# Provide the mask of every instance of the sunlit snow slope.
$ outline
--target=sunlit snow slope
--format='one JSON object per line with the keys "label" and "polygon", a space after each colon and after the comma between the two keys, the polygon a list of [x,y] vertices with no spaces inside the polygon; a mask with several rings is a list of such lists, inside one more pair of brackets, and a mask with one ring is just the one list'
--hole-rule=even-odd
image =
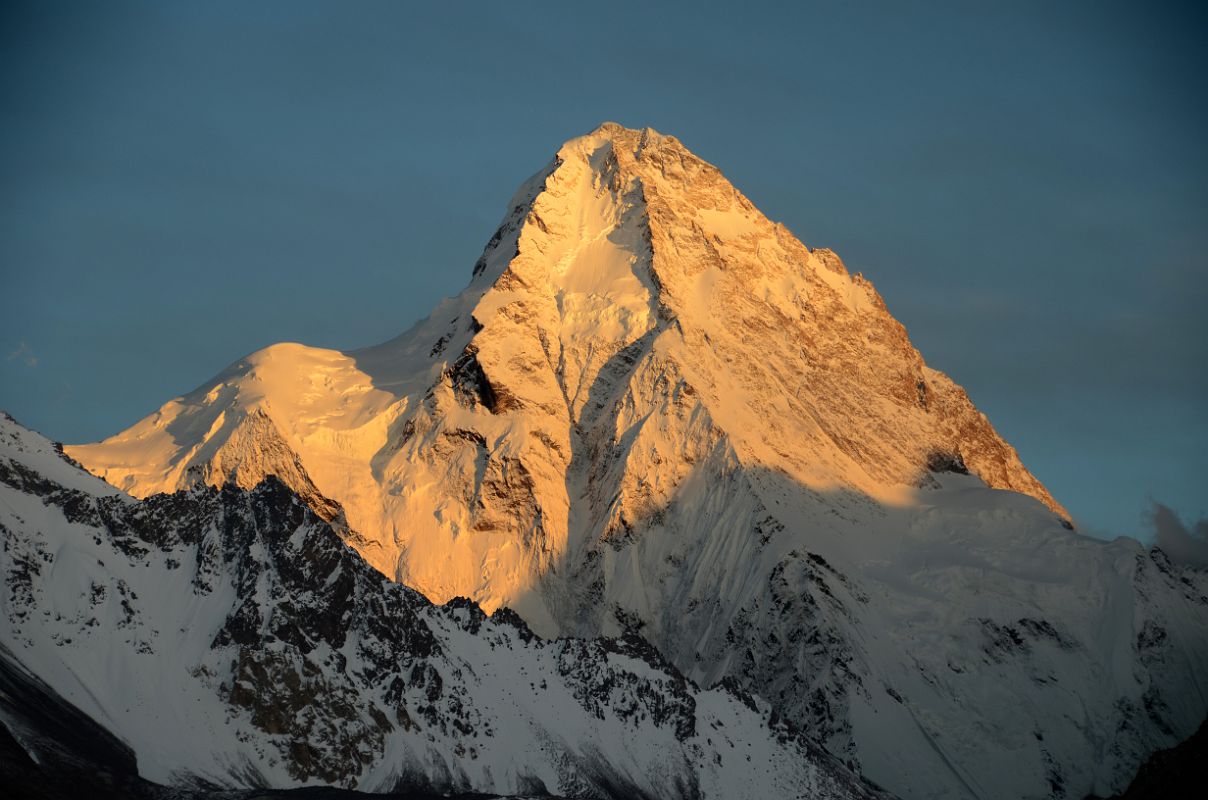
{"label": "sunlit snow slope", "polygon": [[[67,449],[94,473],[139,497],[201,483],[251,485],[275,473],[338,527],[371,565],[439,601],[466,594],[486,607],[513,606],[541,633],[597,634],[638,628],[684,671],[705,684],[730,676],[783,707],[783,712],[888,788],[910,797],[1020,797],[1119,788],[1146,753],[1192,731],[1204,715],[1204,610],[1200,577],[1171,578],[1134,544],[1094,542],[1069,531],[1065,513],[953,381],[926,365],[872,286],[825,249],[809,250],[782,226],[769,221],[715,169],[668,136],[608,124],[561,147],[554,161],[520,188],[463,291],[405,334],[377,347],[343,353],[284,343],[258,352],[113,439]],[[1152,671],[1138,642],[1148,622],[1169,630],[1170,668]]]}

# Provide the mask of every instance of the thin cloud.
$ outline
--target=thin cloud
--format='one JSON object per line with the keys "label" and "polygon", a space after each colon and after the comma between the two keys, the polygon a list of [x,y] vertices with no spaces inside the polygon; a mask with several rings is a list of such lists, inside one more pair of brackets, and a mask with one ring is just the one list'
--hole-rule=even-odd
{"label": "thin cloud", "polygon": [[26,341],[22,339],[17,348],[7,355],[6,360],[11,362],[19,359],[27,366],[32,368],[37,366],[39,360]]}
{"label": "thin cloud", "polygon": [[1154,543],[1173,561],[1199,567],[1208,566],[1208,518],[1200,519],[1189,526],[1184,524],[1172,509],[1155,501],[1152,505],[1151,517],[1155,535]]}

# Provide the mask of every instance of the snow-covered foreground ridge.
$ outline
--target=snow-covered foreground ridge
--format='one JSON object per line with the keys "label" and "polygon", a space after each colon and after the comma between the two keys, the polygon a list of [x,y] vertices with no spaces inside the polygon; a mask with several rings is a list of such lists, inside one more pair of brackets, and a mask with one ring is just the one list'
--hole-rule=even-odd
{"label": "snow-covered foreground ridge", "polygon": [[[381,791],[552,793],[562,796],[631,798],[778,797],[871,798],[875,794],[825,751],[769,716],[769,707],[720,688],[704,691],[683,678],[640,638],[542,641],[506,609],[488,617],[468,600],[438,606],[375,572],[285,486],[271,478],[253,490],[199,488],[136,502],[68,463],[41,437],[0,416],[1,652],[132,747],[142,776],[161,783],[239,787],[326,784]],[[24,733],[0,712],[19,742]]]}
{"label": "snow-covered foreground ridge", "polygon": [[1192,732],[1205,713],[1206,623],[1203,574],[1180,570],[1129,542],[1099,543],[1069,531],[1065,513],[953,381],[925,365],[868,280],[849,274],[833,252],[809,249],[763,215],[716,170],[668,136],[608,124],[563,146],[550,164],[522,186],[462,292],[398,339],[347,354],[286,343],[259,351],[105,443],[66,448],[89,470],[138,497],[202,484],[252,486],[271,473],[284,481],[376,568],[439,602],[464,594],[487,608],[514,607],[539,634],[598,635],[638,630],[691,679],[706,686],[731,677],[886,787],[910,798],[1062,796],[1120,788],[1146,753]]}

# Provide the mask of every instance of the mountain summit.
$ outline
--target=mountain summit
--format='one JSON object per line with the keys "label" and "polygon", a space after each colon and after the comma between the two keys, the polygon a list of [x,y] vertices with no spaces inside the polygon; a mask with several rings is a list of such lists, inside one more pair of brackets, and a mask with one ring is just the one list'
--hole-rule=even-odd
{"label": "mountain summit", "polygon": [[208,484],[250,488],[276,475],[379,571],[439,602],[466,595],[488,610],[511,606],[541,635],[641,635],[697,684],[728,681],[771,701],[783,715],[880,784],[907,797],[1012,797],[1116,790],[1148,753],[1194,731],[1206,711],[1208,645],[1193,632],[1206,621],[1204,587],[1129,542],[1101,543],[1073,533],[1066,513],[952,380],[927,366],[871,284],[826,249],[808,249],[672,136],[608,124],[568,143],[516,193],[463,291],[394,341],[348,353],[283,343],[258,351],[110,440],[65,449],[94,474],[138,497]]}
{"label": "mountain summit", "polygon": [[784,477],[832,502],[912,503],[932,466],[971,472],[991,487],[1022,492],[1067,516],[955,384],[925,364],[867,279],[850,275],[831,251],[810,249],[763,215],[714,168],[670,136],[608,124],[565,144],[550,164],[521,187],[461,293],[402,336],[377,347],[343,353],[286,343],[252,354],[202,386],[109,440],[66,450],[95,474],[139,497],[201,484],[252,486],[274,473],[330,520],[343,511],[355,547],[378,569],[440,600],[467,594],[490,608],[519,602],[540,576],[604,542],[640,537],[674,498],[710,469],[759,470]]}

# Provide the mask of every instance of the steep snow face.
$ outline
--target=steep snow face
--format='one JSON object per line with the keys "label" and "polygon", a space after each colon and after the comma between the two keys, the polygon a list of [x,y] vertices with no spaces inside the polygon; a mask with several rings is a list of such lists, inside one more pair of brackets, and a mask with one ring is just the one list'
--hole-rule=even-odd
{"label": "steep snow face", "polygon": [[[1093,542],[1070,531],[1062,509],[952,380],[927,366],[871,285],[827,250],[811,250],[763,215],[715,169],[668,136],[608,124],[561,147],[554,161],[521,187],[463,291],[401,337],[376,347],[342,354],[285,344],[259,352],[114,439],[66,450],[92,471],[139,496],[204,482],[242,482],[277,473],[324,516],[347,524],[346,540],[378,569],[439,601],[465,594],[489,609],[512,606],[541,634],[642,633],[682,670],[706,686],[728,677],[779,705],[783,713],[892,790],[909,797],[1010,797],[1111,792],[1149,751],[1190,733],[1206,711],[1203,590],[1199,574],[1168,573],[1133,544]],[[1162,628],[1170,665],[1159,668],[1140,644],[1147,621]],[[1010,661],[991,643],[1016,641]]]}
{"label": "steep snow face", "polygon": [[[490,617],[464,599],[439,607],[370,569],[318,516],[274,478],[251,490],[199,488],[138,503],[70,466],[41,438],[3,417],[0,421],[0,575],[0,659],[7,674],[28,673],[130,746],[142,777],[168,784],[285,788],[319,783],[374,791],[533,793],[596,797],[722,798],[767,797],[871,798],[876,795],[823,750],[771,718],[768,707],[721,689],[699,690],[635,635],[619,639],[542,641],[506,609]],[[21,742],[29,720],[7,719],[0,707],[0,721]]]}

